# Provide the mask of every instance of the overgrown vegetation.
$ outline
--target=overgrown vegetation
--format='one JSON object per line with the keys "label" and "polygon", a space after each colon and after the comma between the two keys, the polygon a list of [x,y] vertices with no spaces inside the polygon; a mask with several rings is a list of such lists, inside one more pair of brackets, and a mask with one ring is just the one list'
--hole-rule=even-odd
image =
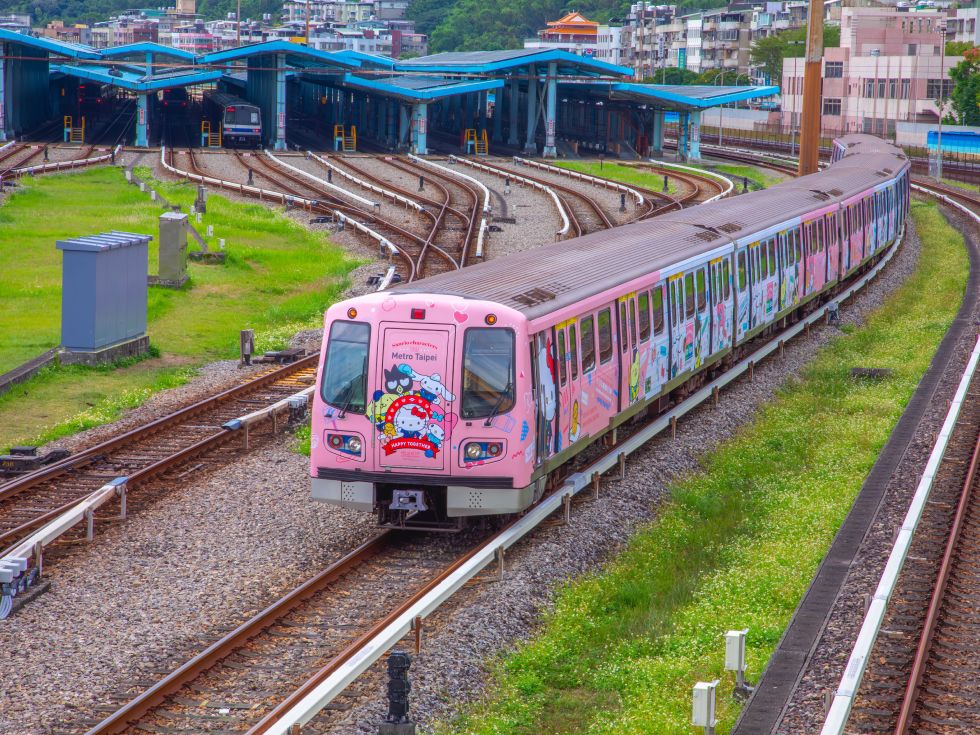
{"label": "overgrown vegetation", "polygon": [[[791,381],[749,426],[704,459],[702,471],[675,483],[655,522],[642,529],[606,567],[557,591],[556,605],[533,640],[496,663],[488,698],[456,722],[441,724],[436,732],[475,735],[625,735],[689,733],[691,687],[695,681],[721,679],[718,701],[719,733],[727,733],[737,717],[738,705],[732,700],[733,676],[723,670],[723,632],[748,627],[747,653],[750,679],[759,675],[868,473],[954,316],[964,292],[968,263],[961,236],[947,225],[934,205],[915,202],[912,211],[924,249],[918,270],[858,329],[848,329],[821,352],[798,380]],[[848,372],[853,365],[873,365],[894,371],[883,381],[854,380]]]}
{"label": "overgrown vegetation", "polygon": [[980,126],[980,48],[974,47],[964,51],[964,59],[949,71],[949,75],[954,84],[951,94],[952,105],[957,115],[959,125]]}
{"label": "overgrown vegetation", "polygon": [[[783,59],[788,58],[799,58],[805,56],[806,44],[806,25],[805,27],[785,31],[770,36],[764,37],[753,43],[750,54],[752,64],[760,67],[770,80],[772,84],[781,84]],[[840,26],[825,25],[823,35],[823,44],[825,48],[840,47]]]}
{"label": "overgrown vegetation", "polygon": [[[148,297],[148,333],[160,356],[114,370],[58,369],[29,381],[0,399],[0,448],[21,440],[44,435],[49,428],[76,419],[89,423],[93,414],[103,418],[118,409],[119,397],[128,391],[137,391],[124,400],[129,406],[142,389],[157,390],[190,366],[237,355],[239,329],[254,328],[260,350],[281,348],[294,332],[319,325],[322,313],[345,285],[345,274],[353,264],[321,234],[312,233],[285,216],[262,205],[234,202],[212,193],[203,225],[215,226],[214,249],[220,236],[227,242],[227,259],[224,265],[189,264],[190,281],[179,290],[151,286]],[[60,343],[61,255],[54,247],[57,240],[114,230],[156,235],[161,208],[135,187],[126,184],[120,168],[103,168],[25,181],[0,209],[0,300],[3,304],[4,339],[0,343],[0,373],[10,369]],[[154,183],[168,200],[188,210],[196,192],[190,185]],[[157,242],[150,245],[149,272],[157,271]],[[52,215],[58,212],[72,212],[70,217]]]}

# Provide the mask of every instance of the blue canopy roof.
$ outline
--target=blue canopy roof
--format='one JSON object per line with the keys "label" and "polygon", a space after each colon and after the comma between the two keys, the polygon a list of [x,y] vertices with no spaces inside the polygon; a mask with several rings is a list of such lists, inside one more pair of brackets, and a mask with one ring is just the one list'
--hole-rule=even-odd
{"label": "blue canopy roof", "polygon": [[62,73],[66,75],[113,85],[136,92],[150,92],[173,87],[215,82],[222,78],[222,72],[218,70],[208,71],[180,71],[163,74],[146,75],[143,71],[121,65],[113,67],[83,63],[81,64],[50,64],[51,72]]}
{"label": "blue canopy roof", "polygon": [[99,54],[104,58],[111,58],[150,53],[157,56],[166,56],[193,62],[195,58],[194,53],[153,42],[139,42],[99,50]]}
{"label": "blue canopy roof", "polygon": [[353,87],[412,102],[422,102],[431,101],[459,94],[476,92],[504,87],[503,79],[472,80],[452,80],[434,76],[430,77],[417,75],[376,78],[367,78],[348,73],[343,76],[341,85]]}
{"label": "blue canopy roof", "polygon": [[632,77],[632,69],[597,60],[586,56],[580,56],[567,51],[555,49],[514,49],[510,50],[466,52],[447,52],[396,62],[395,69],[401,71],[421,71],[482,74],[522,68],[532,63],[557,62],[561,74],[597,76],[604,75]]}
{"label": "blue canopy roof", "polygon": [[197,64],[219,64],[241,60],[256,56],[281,53],[291,57],[288,64],[301,67],[302,61],[349,68],[358,68],[362,63],[349,52],[325,52],[303,45],[281,40],[273,40],[211,53],[197,57]]}
{"label": "blue canopy roof", "polygon": [[562,93],[572,93],[582,91],[592,98],[598,97],[613,100],[623,100],[647,104],[660,109],[680,111],[691,111],[710,108],[734,102],[772,96],[779,93],[779,86],[724,86],[702,85],[661,85],[601,80],[589,81],[574,80],[565,82],[558,80]]}
{"label": "blue canopy roof", "polygon": [[0,42],[19,44],[60,56],[71,58],[86,59],[97,59],[101,57],[98,51],[85,45],[69,43],[49,38],[37,38],[25,34],[17,33],[7,29],[0,28]]}

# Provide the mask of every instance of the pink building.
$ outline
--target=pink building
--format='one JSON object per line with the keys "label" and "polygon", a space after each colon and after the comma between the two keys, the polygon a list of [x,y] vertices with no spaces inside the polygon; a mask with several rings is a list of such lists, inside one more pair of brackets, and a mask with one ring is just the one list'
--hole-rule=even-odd
{"label": "pink building", "polygon": [[[946,56],[943,66],[941,26],[943,15],[937,11],[905,12],[887,8],[860,8],[842,9],[840,48],[826,48],[823,66],[822,128],[826,133],[857,132],[894,135],[896,121],[934,123],[938,121],[937,99],[942,95],[948,98],[952,85],[947,72],[962,58]],[[784,59],[782,85],[782,121],[784,125],[798,125],[802,108],[804,58]]]}

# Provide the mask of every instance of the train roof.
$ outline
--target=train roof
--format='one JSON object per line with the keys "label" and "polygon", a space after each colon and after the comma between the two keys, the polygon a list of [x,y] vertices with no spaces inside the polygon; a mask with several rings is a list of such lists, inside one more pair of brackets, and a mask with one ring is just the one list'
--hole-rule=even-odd
{"label": "train roof", "polygon": [[205,98],[217,105],[222,107],[226,107],[230,105],[243,106],[256,106],[248,101],[236,95],[225,91],[216,90],[212,90],[205,93]]}
{"label": "train roof", "polygon": [[875,147],[870,141],[855,141],[855,148],[867,148],[867,154],[856,151],[822,172],[785,182],[771,188],[670,213],[651,219],[543,246],[392,288],[393,293],[435,293],[490,300],[517,309],[531,321],[637,278],[662,271],[736,241],[853,196],[888,181],[906,164],[904,155],[892,146]]}

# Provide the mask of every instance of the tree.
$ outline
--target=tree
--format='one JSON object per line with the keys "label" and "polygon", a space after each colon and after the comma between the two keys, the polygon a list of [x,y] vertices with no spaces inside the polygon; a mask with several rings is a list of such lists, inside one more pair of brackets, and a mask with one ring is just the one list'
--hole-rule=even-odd
{"label": "tree", "polygon": [[980,109],[978,105],[980,101],[980,48],[972,48],[965,51],[963,61],[950,69],[949,74],[954,83],[951,95],[952,105],[957,114],[960,124],[974,126],[980,126]]}
{"label": "tree", "polygon": [[975,47],[972,43],[965,41],[948,41],[945,46],[945,54],[948,56],[959,56],[964,55],[966,51]]}
{"label": "tree", "polygon": [[642,82],[652,84],[681,85],[686,85],[695,84],[699,76],[698,74],[690,70],[676,67],[668,67],[656,71],[652,76],[644,79]]}
{"label": "tree", "polygon": [[762,69],[771,82],[779,83],[782,76],[783,59],[786,53],[787,45],[785,40],[778,34],[762,38],[753,44],[750,54],[750,59],[752,64]]}

